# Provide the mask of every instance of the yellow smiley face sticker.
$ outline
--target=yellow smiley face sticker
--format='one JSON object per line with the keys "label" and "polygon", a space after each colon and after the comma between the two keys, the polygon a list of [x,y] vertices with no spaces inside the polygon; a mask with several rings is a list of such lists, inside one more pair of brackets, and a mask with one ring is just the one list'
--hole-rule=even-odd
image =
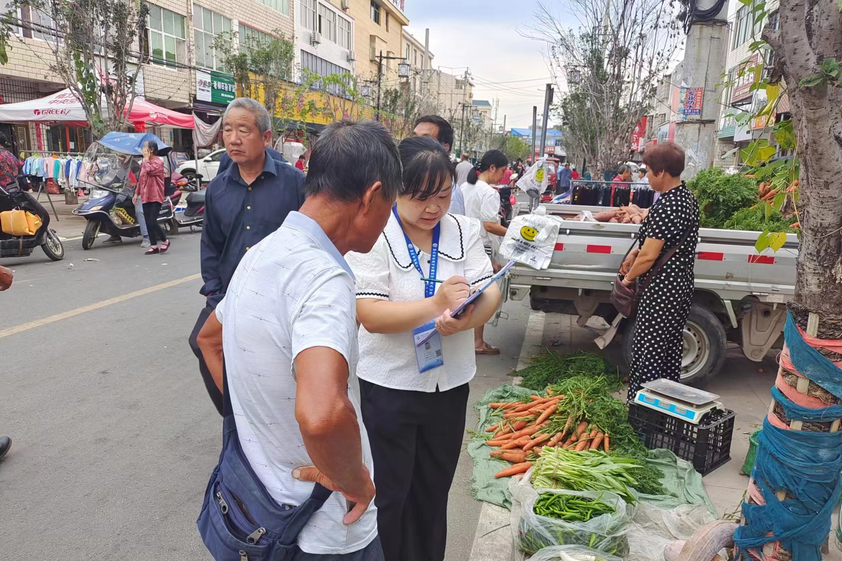
{"label": "yellow smiley face sticker", "polygon": [[538,230],[530,226],[524,226],[520,231],[521,236],[528,241],[534,241],[534,240],[538,234]]}

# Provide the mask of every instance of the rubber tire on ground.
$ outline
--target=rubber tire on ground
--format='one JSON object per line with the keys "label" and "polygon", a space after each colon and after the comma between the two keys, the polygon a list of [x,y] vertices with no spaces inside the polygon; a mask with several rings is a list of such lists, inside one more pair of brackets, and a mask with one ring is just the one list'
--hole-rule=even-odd
{"label": "rubber tire on ground", "polygon": [[[682,372],[681,383],[696,387],[702,386],[708,378],[717,374],[724,363],[727,346],[726,335],[721,322],[713,313],[697,304],[693,304],[687,322],[706,335],[710,350],[704,364],[699,367],[694,374],[687,376]],[[626,326],[623,336],[622,345],[623,357],[628,368],[631,363],[631,355],[634,327],[633,321]]]}
{"label": "rubber tire on ground", "polygon": [[85,228],[82,239],[82,247],[84,250],[88,250],[92,248],[101,229],[101,222],[94,220],[89,220]]}
{"label": "rubber tire on ground", "polygon": [[161,224],[168,236],[174,236],[179,234],[179,225],[176,219],[173,218]]}
{"label": "rubber tire on ground", "polygon": [[63,245],[55,232],[51,230],[47,230],[46,236],[53,239],[53,241],[57,243],[59,250],[55,252],[51,246],[48,240],[41,246],[45,254],[53,261],[61,261],[64,257],[65,253]]}

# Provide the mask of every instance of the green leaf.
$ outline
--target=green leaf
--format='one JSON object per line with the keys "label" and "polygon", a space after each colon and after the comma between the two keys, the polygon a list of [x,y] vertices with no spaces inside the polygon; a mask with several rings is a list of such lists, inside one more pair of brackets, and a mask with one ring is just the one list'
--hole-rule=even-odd
{"label": "green leaf", "polygon": [[772,205],[776,211],[780,212],[785,202],[787,197],[787,193],[785,192],[780,192],[776,194],[776,195],[773,199]]}
{"label": "green leaf", "polygon": [[793,124],[791,119],[787,119],[776,123],[773,130],[773,134],[776,141],[783,150],[791,150],[795,149],[797,141],[794,133]]}
{"label": "green leaf", "polygon": [[803,78],[799,83],[799,87],[803,88],[806,87],[814,87],[824,82],[826,79],[825,75],[819,73],[813,75],[809,77]]}
{"label": "green leaf", "polygon": [[758,154],[758,158],[760,163],[764,163],[774,157],[777,152],[776,146],[767,146],[767,147],[759,149]]}
{"label": "green leaf", "polygon": [[838,6],[840,11],[842,12],[842,0],[839,0]]}
{"label": "green leaf", "polygon": [[753,0],[739,0],[740,3],[746,6],[750,6],[753,2]]}
{"label": "green leaf", "polygon": [[828,76],[833,77],[834,79],[839,77],[840,65],[838,61],[834,58],[827,58],[821,63],[820,67],[823,73]]}
{"label": "green leaf", "polygon": [[776,232],[768,234],[769,246],[772,248],[773,252],[776,252],[782,248],[786,242],[787,236],[785,232]]}
{"label": "green leaf", "polygon": [[770,246],[769,231],[765,229],[758,237],[755,244],[755,248],[758,253],[761,253]]}
{"label": "green leaf", "polygon": [[766,202],[765,201],[764,206],[765,219],[767,222],[770,218],[772,213],[772,206],[770,203]]}
{"label": "green leaf", "polygon": [[[766,41],[762,40],[758,40],[751,42],[749,45],[749,49],[751,52],[755,52],[759,50],[761,48],[767,45]],[[839,1],[842,2],[842,0]]]}

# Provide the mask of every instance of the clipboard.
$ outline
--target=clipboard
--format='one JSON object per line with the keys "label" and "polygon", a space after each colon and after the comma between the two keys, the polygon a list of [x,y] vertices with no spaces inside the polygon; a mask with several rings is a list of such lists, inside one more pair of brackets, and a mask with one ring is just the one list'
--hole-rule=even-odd
{"label": "clipboard", "polygon": [[[460,317],[464,314],[468,306],[472,304],[483,292],[489,288],[511,269],[517,262],[513,260],[507,263],[503,268],[491,277],[487,283],[477,290],[459,306],[451,312],[451,317],[458,319]],[[418,342],[416,346],[422,345],[429,341],[436,332],[434,329],[428,335]]]}

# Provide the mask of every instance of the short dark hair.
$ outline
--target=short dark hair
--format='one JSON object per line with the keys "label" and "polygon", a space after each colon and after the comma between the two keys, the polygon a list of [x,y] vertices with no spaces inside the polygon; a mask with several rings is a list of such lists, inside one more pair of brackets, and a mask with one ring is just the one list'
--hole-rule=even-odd
{"label": "short dark hair", "polygon": [[380,180],[384,198],[395,199],[402,185],[400,156],[397,148],[389,132],[382,124],[372,121],[355,122],[344,120],[326,126],[311,150],[308,173],[304,185],[305,196],[324,194],[344,202],[352,202],[360,200],[368,188]]}
{"label": "short dark hair", "polygon": [[490,150],[484,154],[479,164],[479,169],[475,168],[469,171],[467,178],[467,182],[472,185],[476,184],[479,176],[479,173],[487,171],[492,166],[500,168],[508,165],[508,158],[502,151],[496,150]]}
{"label": "short dark hair", "polygon": [[674,177],[680,177],[685,168],[685,150],[680,146],[672,142],[660,142],[647,148],[644,154],[643,162],[647,169],[651,170],[656,175],[663,171]]}
{"label": "short dark hair", "polygon": [[416,127],[422,123],[429,123],[438,127],[438,133],[437,140],[442,144],[447,144],[451,149],[453,148],[454,136],[453,128],[447,120],[440,116],[436,115],[426,115],[417,119],[413,127]]}
{"label": "short dark hair", "polygon": [[455,168],[442,144],[429,137],[410,137],[405,139],[400,143],[399,148],[403,170],[403,183],[400,193],[401,197],[408,195],[415,199],[424,200],[438,194],[442,189],[442,185],[447,177],[453,178],[455,174]]}
{"label": "short dark hair", "polygon": [[304,160],[305,158],[306,157],[302,154],[297,158],[300,160]]}

